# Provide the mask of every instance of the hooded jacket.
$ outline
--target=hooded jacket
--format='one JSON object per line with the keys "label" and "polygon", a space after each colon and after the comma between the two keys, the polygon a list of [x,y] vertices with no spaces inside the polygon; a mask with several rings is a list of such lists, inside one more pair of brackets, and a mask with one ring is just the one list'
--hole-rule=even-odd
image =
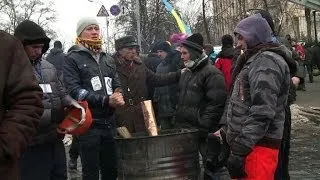
{"label": "hooded jacket", "polygon": [[63,67],[65,59],[65,55],[62,50],[63,49],[58,48],[54,48],[50,50],[50,52],[46,58],[47,61],[54,65],[54,66],[57,70],[57,72],[60,76],[61,75],[63,71]]}
{"label": "hooded jacket", "polygon": [[[34,70],[34,74],[37,80],[39,85],[43,88],[44,95],[42,100],[45,109],[43,114],[40,120],[40,124],[36,135],[31,143],[31,147],[32,146],[40,144],[49,143],[56,140],[60,137],[56,130],[58,125],[64,118],[64,108],[69,105],[70,105],[71,101],[70,97],[67,94],[60,79],[59,80],[57,72],[52,64],[45,60],[42,60],[41,57],[37,60],[31,61],[33,65]],[[46,35],[44,31],[40,26],[35,23],[31,21],[26,20],[19,24],[15,30],[14,34],[16,35],[25,46],[33,44],[45,44],[42,50],[42,54],[48,50],[50,39]]]}
{"label": "hooded jacket", "polygon": [[[259,145],[271,148],[278,149],[280,145],[283,134],[283,130],[285,118],[285,107],[287,103],[289,88],[291,79],[290,74],[291,67],[293,72],[296,67],[294,62],[287,52],[285,47],[275,44],[264,44],[269,41],[271,36],[271,30],[265,19],[256,16],[252,16],[242,21],[236,26],[235,32],[240,34],[248,40],[248,47],[253,47],[245,51],[239,58],[235,70],[235,80],[233,89],[229,101],[227,109],[227,140],[232,152],[236,154],[245,156],[249,154],[255,145]],[[253,26],[246,26],[250,24]]]}
{"label": "hooded jacket", "polygon": [[2,180],[18,180],[19,172],[19,159],[21,154],[26,148],[30,140],[36,133],[37,127],[39,123],[39,120],[43,112],[42,96],[43,94],[34,76],[32,67],[26,55],[21,43],[19,41],[3,31],[0,31],[0,57],[1,61],[0,72],[0,134],[0,174]]}
{"label": "hooded jacket", "polygon": [[16,28],[14,32],[14,36],[16,37],[21,41],[24,46],[32,44],[41,43],[45,44],[44,45],[44,47],[42,49],[42,54],[44,54],[49,48],[50,38],[47,37],[45,32],[40,26],[33,22],[28,20],[24,20],[26,21],[21,22]]}
{"label": "hooded jacket", "polygon": [[235,49],[232,47],[228,48],[223,48],[221,52],[218,54],[217,59],[215,63],[215,67],[217,67],[223,74],[224,75],[225,83],[227,91],[229,91],[231,83],[232,63],[235,52]]}

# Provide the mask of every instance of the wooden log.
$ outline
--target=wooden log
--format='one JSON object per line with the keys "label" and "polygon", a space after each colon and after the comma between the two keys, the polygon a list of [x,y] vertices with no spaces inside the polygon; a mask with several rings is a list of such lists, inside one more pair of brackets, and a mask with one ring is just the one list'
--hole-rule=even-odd
{"label": "wooden log", "polygon": [[132,138],[132,136],[128,129],[125,127],[119,127],[118,126],[117,131],[122,138]]}
{"label": "wooden log", "polygon": [[157,136],[158,134],[157,128],[155,115],[151,100],[147,100],[142,102],[141,103],[142,109],[144,117],[144,120],[147,131],[150,137],[151,136]]}

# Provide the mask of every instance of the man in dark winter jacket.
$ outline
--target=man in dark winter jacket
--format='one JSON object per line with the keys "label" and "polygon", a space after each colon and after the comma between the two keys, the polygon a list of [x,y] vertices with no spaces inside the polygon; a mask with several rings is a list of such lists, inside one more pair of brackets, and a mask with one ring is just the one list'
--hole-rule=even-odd
{"label": "man in dark winter jacket", "polygon": [[125,126],[131,133],[142,132],[147,132],[147,129],[145,125],[141,106],[140,102],[148,100],[149,91],[148,87],[151,85],[155,87],[164,86],[171,84],[177,83],[180,77],[180,71],[163,74],[155,74],[144,65],[141,61],[136,51],[138,46],[136,39],[132,36],[125,36],[120,38],[115,41],[115,47],[117,52],[115,56],[116,63],[117,67],[117,71],[119,75],[123,89],[123,93],[125,104],[124,106],[116,110],[116,117],[118,126]]}
{"label": "man in dark winter jacket", "polygon": [[288,97],[290,81],[291,81],[290,72],[296,71],[296,64],[288,53],[284,46],[274,43],[269,43],[272,41],[271,30],[266,20],[258,13],[239,22],[235,29],[235,34],[238,42],[237,46],[244,50],[244,53],[239,57],[232,76],[234,86],[228,104],[226,121],[227,125],[226,137],[231,151],[227,165],[231,178],[238,179],[242,178],[255,179],[273,179],[277,165],[279,150],[282,138],[285,118],[285,110]]}
{"label": "man in dark winter jacket", "polygon": [[22,46],[21,42],[4,31],[0,31],[0,56],[1,60],[0,71],[0,90],[1,94],[0,99],[0,161],[0,175],[2,180],[19,180],[19,160],[23,152],[27,147],[29,142],[36,133],[40,118],[43,112],[42,95],[43,94],[33,73],[33,70],[30,62]]}
{"label": "man in dark winter jacket", "polygon": [[67,94],[60,80],[59,80],[57,72],[53,65],[47,61],[42,59],[42,55],[48,50],[50,40],[46,35],[44,30],[40,26],[33,22],[28,20],[25,20],[16,27],[14,34],[23,44],[25,50],[34,69],[34,73],[39,84],[44,94],[43,101],[45,110],[40,120],[40,124],[36,135],[31,142],[27,151],[22,155],[20,164],[21,180],[41,180],[45,179],[60,180],[67,180],[66,162],[65,151],[62,141],[63,136],[57,133],[56,129],[58,125],[64,118],[64,108],[71,105],[71,99]]}
{"label": "man in dark winter jacket", "polygon": [[[290,179],[289,172],[289,151],[290,147],[291,125],[291,114],[290,105],[295,101],[296,95],[296,89],[301,79],[297,77],[295,72],[290,72],[292,78],[291,79],[288,97],[287,103],[285,109],[285,119],[283,131],[283,135],[281,143],[281,146],[279,150],[278,164],[277,167],[275,174],[275,180],[288,180]],[[286,50],[289,56],[291,53],[292,59],[296,55],[291,50],[292,48],[290,43],[289,43],[287,39],[286,39],[284,43],[279,37],[275,36],[276,33],[275,33],[273,20],[269,12],[262,10],[261,9],[258,13],[267,21],[273,33],[273,35],[272,42],[275,43],[280,44],[288,48]]]}
{"label": "man in dark winter jacket", "polygon": [[116,132],[115,125],[115,115],[114,117],[115,108],[124,104],[121,92],[121,86],[114,62],[113,58],[101,50],[102,43],[99,24],[95,18],[85,17],[78,21],[77,26],[77,46],[73,47],[71,51],[67,54],[63,73],[65,84],[71,96],[76,99],[86,100],[92,113],[93,123],[87,133],[82,135],[77,136],[79,146],[82,169],[82,180],[99,180],[99,173],[102,180],[117,180],[117,163],[116,146],[114,138]]}
{"label": "man in dark winter jacket", "polygon": [[62,43],[59,41],[55,41],[54,44],[54,48],[50,50],[50,53],[48,55],[46,59],[47,61],[54,65],[57,70],[58,75],[62,75],[64,60],[65,62],[65,54],[63,52],[62,47]]}
{"label": "man in dark winter jacket", "polygon": [[[216,147],[208,146],[207,150],[207,138],[208,134],[217,130],[219,121],[223,112],[227,95],[223,74],[209,62],[208,56],[203,51],[203,38],[201,34],[194,34],[182,42],[181,53],[181,57],[184,63],[186,69],[182,74],[179,84],[179,95],[178,106],[176,114],[176,127],[186,127],[199,129],[199,133],[200,153],[201,153],[203,162],[206,162],[206,158],[211,159],[211,152],[213,152]],[[215,169],[214,174],[219,171],[221,167]],[[208,180],[208,177],[204,178]]]}
{"label": "man in dark winter jacket", "polygon": [[222,47],[222,51],[217,55],[217,59],[215,63],[215,66],[223,73],[227,90],[228,91],[229,91],[231,83],[232,66],[232,62],[235,52],[235,50],[233,46],[233,37],[230,35],[225,35],[221,37]]}
{"label": "man in dark winter jacket", "polygon": [[[169,129],[173,128],[174,119],[178,97],[177,90],[178,92],[178,83],[169,86],[157,87],[154,92],[153,101],[156,105],[157,109],[157,114],[156,118],[160,129]],[[172,49],[171,45],[165,41],[161,41],[154,47],[162,61],[158,66],[156,70],[157,73],[164,73],[175,72],[183,67],[183,61],[181,61],[181,53],[177,51]]]}

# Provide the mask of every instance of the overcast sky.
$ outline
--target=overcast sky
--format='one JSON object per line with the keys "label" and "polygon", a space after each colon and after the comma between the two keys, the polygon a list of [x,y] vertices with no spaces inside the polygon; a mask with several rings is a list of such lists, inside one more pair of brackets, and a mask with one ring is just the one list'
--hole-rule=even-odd
{"label": "overcast sky", "polygon": [[[57,21],[53,29],[57,31],[58,39],[66,44],[67,48],[71,46],[74,41],[76,37],[76,25],[78,20],[83,17],[88,16],[96,17],[97,14],[102,4],[105,6],[108,11],[112,5],[118,5],[118,0],[91,0],[95,2],[90,2],[87,0],[54,0],[55,4],[55,8],[57,13]],[[176,8],[186,11],[190,11],[189,7],[194,7],[190,10],[200,9],[201,5],[198,0],[184,0],[183,3],[178,3]],[[113,41],[113,35],[116,31],[113,25],[114,16],[110,15],[109,18],[110,21],[109,26],[109,33],[110,41]],[[100,23],[101,30],[102,36],[106,37],[106,19],[103,17],[97,17],[97,19]],[[188,7],[186,10],[184,7]]]}
{"label": "overcast sky", "polygon": [[[83,17],[88,16],[96,17],[97,14],[102,4],[103,3],[108,11],[112,5],[117,4],[118,0],[95,0],[95,2],[90,2],[87,0],[55,0],[55,7],[57,14],[57,21],[54,28],[57,31],[59,40],[63,41],[69,45],[75,40],[76,36],[76,25],[79,19]],[[102,34],[106,33],[105,28],[106,30],[106,19],[103,17],[97,17],[97,19],[101,25]],[[110,27],[109,29],[111,35],[112,33],[112,21],[113,17],[111,17]]]}

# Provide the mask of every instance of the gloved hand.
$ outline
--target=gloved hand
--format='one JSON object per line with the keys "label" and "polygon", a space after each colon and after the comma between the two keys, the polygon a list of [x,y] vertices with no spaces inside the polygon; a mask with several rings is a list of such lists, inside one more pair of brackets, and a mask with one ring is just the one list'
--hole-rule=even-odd
{"label": "gloved hand", "polygon": [[62,140],[65,146],[70,146],[72,142],[73,138],[71,134],[65,134],[64,139]]}
{"label": "gloved hand", "polygon": [[235,179],[244,178],[247,176],[245,172],[245,157],[240,156],[236,155],[235,155],[231,153],[229,156],[227,163],[227,168],[229,172],[231,179]]}
{"label": "gloved hand", "polygon": [[245,159],[250,152],[252,151],[251,148],[250,148],[239,142],[235,141],[230,148],[231,152],[228,159],[227,163],[227,167],[229,171],[230,175],[232,179],[244,178],[247,176],[245,172]]}

